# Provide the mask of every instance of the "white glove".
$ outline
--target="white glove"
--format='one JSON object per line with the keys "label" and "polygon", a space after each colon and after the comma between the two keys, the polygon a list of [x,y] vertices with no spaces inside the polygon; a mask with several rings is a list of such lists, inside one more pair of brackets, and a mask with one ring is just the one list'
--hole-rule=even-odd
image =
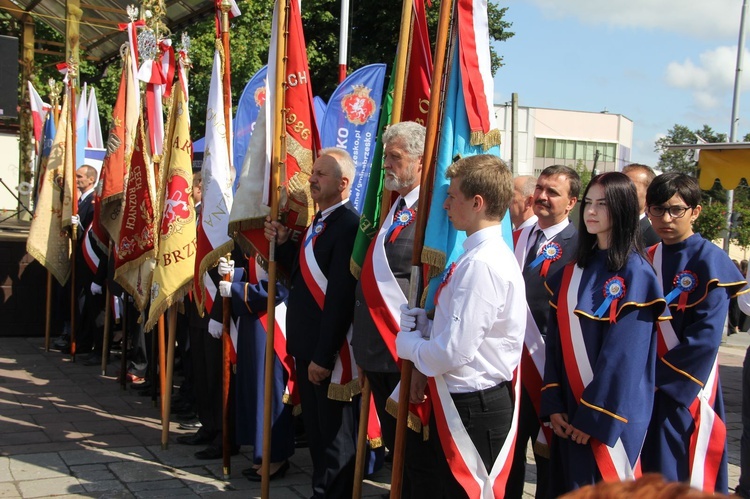
{"label": "white glove", "polygon": [[429,333],[428,329],[429,319],[427,318],[426,311],[422,308],[409,308],[407,304],[402,304],[400,307],[401,316],[400,317],[400,331],[412,331],[416,330],[421,332],[423,336]]}
{"label": "white glove", "polygon": [[218,274],[223,277],[228,274],[230,275],[230,279],[233,279],[235,262],[232,260],[228,260],[224,257],[219,258],[218,270]]}
{"label": "white glove", "polygon": [[72,215],[71,218],[71,225],[76,226],[80,225],[80,219],[79,215]]}
{"label": "white glove", "polygon": [[220,281],[219,284],[219,292],[221,296],[225,298],[229,298],[232,296],[232,292],[231,287],[232,287],[232,283],[227,281]]}
{"label": "white glove", "polygon": [[94,295],[101,295],[102,293],[102,286],[101,286],[94,282],[92,282],[90,288],[91,294]]}
{"label": "white glove", "polygon": [[208,331],[211,336],[216,339],[221,339],[223,332],[223,324],[215,320],[211,319],[208,325]]}
{"label": "white glove", "polygon": [[400,359],[413,360],[411,353],[415,350],[416,346],[420,341],[424,341],[419,331],[408,331],[400,330],[396,337],[396,343],[397,353]]}

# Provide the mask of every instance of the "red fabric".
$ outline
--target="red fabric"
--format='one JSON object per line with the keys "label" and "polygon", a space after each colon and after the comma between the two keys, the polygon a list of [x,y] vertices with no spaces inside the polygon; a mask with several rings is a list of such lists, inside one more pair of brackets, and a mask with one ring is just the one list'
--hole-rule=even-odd
{"label": "red fabric", "polygon": [[426,17],[426,9],[423,0],[416,0],[413,5],[413,17],[414,23],[405,92],[403,101],[402,120],[407,121],[415,121],[421,124],[426,125],[429,110],[433,68],[433,63]]}

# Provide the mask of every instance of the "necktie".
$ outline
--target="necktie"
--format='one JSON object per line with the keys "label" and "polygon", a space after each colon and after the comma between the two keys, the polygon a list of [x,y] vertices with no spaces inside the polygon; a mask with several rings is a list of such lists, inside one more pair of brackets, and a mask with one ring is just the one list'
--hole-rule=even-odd
{"label": "necktie", "polygon": [[531,245],[525,261],[525,266],[527,266],[536,258],[540,245],[546,241],[543,230],[537,229],[535,233],[534,243]]}
{"label": "necktie", "polygon": [[405,208],[405,201],[403,197],[400,197],[399,201],[398,201],[396,209],[394,213],[394,217],[401,211]]}
{"label": "necktie", "polygon": [[315,215],[314,219],[312,223],[312,227],[313,227],[318,223],[321,218],[322,215],[320,211],[317,211]]}

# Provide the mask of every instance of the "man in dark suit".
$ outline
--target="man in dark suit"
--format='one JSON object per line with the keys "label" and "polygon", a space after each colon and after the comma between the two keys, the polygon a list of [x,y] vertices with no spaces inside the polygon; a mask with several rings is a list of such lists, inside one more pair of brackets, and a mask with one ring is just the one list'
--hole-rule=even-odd
{"label": "man in dark suit", "polygon": [[640,213],[640,221],[639,225],[644,247],[649,247],[659,243],[661,240],[654,230],[649,219],[646,215],[646,193],[649,186],[656,176],[655,172],[647,165],[634,163],[625,166],[622,171],[635,184],[638,196]]}
{"label": "man in dark suit", "polygon": [[266,222],[265,238],[278,244],[277,256],[280,263],[291,270],[287,315],[287,351],[295,357],[303,420],[313,464],[312,489],[314,498],[351,496],[354,469],[356,422],[353,403],[329,399],[328,390],[334,365],[352,322],[356,281],[350,271],[349,264],[359,221],[359,217],[349,201],[350,186],[355,173],[354,164],[346,150],[329,148],[321,151],[313,166],[309,181],[312,199],[317,203],[319,211],[297,245],[289,239],[290,231],[279,222]]}
{"label": "man in dark suit", "polygon": [[[384,153],[385,187],[398,195],[370,247],[356,288],[352,345],[362,383],[365,375],[369,381],[381,427],[384,444],[389,449],[394,450],[396,419],[385,410],[387,401],[400,380],[400,371],[395,358],[395,339],[399,328],[400,306],[406,304],[411,266],[425,135],[425,128],[420,124],[408,121],[391,125],[383,135]],[[430,472],[434,468],[429,445],[418,432],[407,430],[407,442],[402,497],[437,497],[441,494]],[[423,391],[427,378],[415,370],[413,377],[415,390]]]}
{"label": "man in dark suit", "polygon": [[[83,165],[76,170],[76,183],[78,191],[77,214],[71,217],[71,225],[76,227],[76,251],[75,274],[76,320],[76,353],[87,353],[91,351],[95,333],[92,329],[97,311],[103,310],[103,299],[100,286],[97,295],[92,292],[91,286],[96,274],[96,266],[91,267],[85,256],[84,246],[88,238],[87,230],[93,221],[94,213],[94,193],[97,177],[96,169],[87,165]],[[63,339],[55,342],[54,346],[60,348],[61,352],[70,353],[69,339]],[[65,293],[70,293],[68,285]],[[91,245],[87,250],[92,251]]]}
{"label": "man in dark suit", "polygon": [[538,222],[514,233],[515,253],[525,281],[528,313],[524,343],[524,355],[521,362],[522,372],[522,383],[519,423],[513,465],[506,489],[506,498],[520,498],[523,493],[527,447],[528,441],[532,441],[537,470],[536,498],[547,498],[549,487],[549,435],[545,435],[538,418],[538,413],[544,365],[544,343],[550,306],[548,293],[544,285],[546,279],[573,259],[577,248],[576,228],[567,217],[577,201],[581,186],[580,178],[574,170],[566,166],[554,165],[543,170],[537,181],[533,196],[533,209]]}

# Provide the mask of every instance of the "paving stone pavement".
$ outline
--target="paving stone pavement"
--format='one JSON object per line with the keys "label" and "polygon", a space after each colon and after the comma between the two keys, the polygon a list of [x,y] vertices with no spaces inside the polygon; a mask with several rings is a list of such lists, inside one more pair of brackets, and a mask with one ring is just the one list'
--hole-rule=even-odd
{"label": "paving stone pavement", "polygon": [[[42,338],[11,337],[0,340],[0,498],[79,497],[116,498],[201,497],[260,497],[260,485],[242,478],[241,471],[249,466],[249,448],[232,458],[232,469],[229,481],[222,478],[221,461],[201,461],[194,458],[196,448],[177,444],[174,438],[190,432],[178,430],[176,422],[170,423],[170,443],[167,450],[162,450],[159,411],[153,406],[150,398],[138,396],[133,390],[121,390],[116,380],[117,365],[110,365],[106,376],[102,376],[98,366],[86,367],[55,351],[45,352]],[[741,430],[741,369],[746,347],[750,344],[750,335],[742,333],[731,337],[720,349],[721,375],[727,413],[730,486],[735,486],[739,473],[739,441]],[[271,496],[280,499],[310,497],[311,465],[308,450],[299,448],[290,461],[292,466],[285,477],[271,482]],[[390,468],[386,466],[367,481],[363,489],[363,497],[380,497],[389,490]],[[535,473],[532,456],[529,452],[530,461],[524,497],[533,497]]]}

